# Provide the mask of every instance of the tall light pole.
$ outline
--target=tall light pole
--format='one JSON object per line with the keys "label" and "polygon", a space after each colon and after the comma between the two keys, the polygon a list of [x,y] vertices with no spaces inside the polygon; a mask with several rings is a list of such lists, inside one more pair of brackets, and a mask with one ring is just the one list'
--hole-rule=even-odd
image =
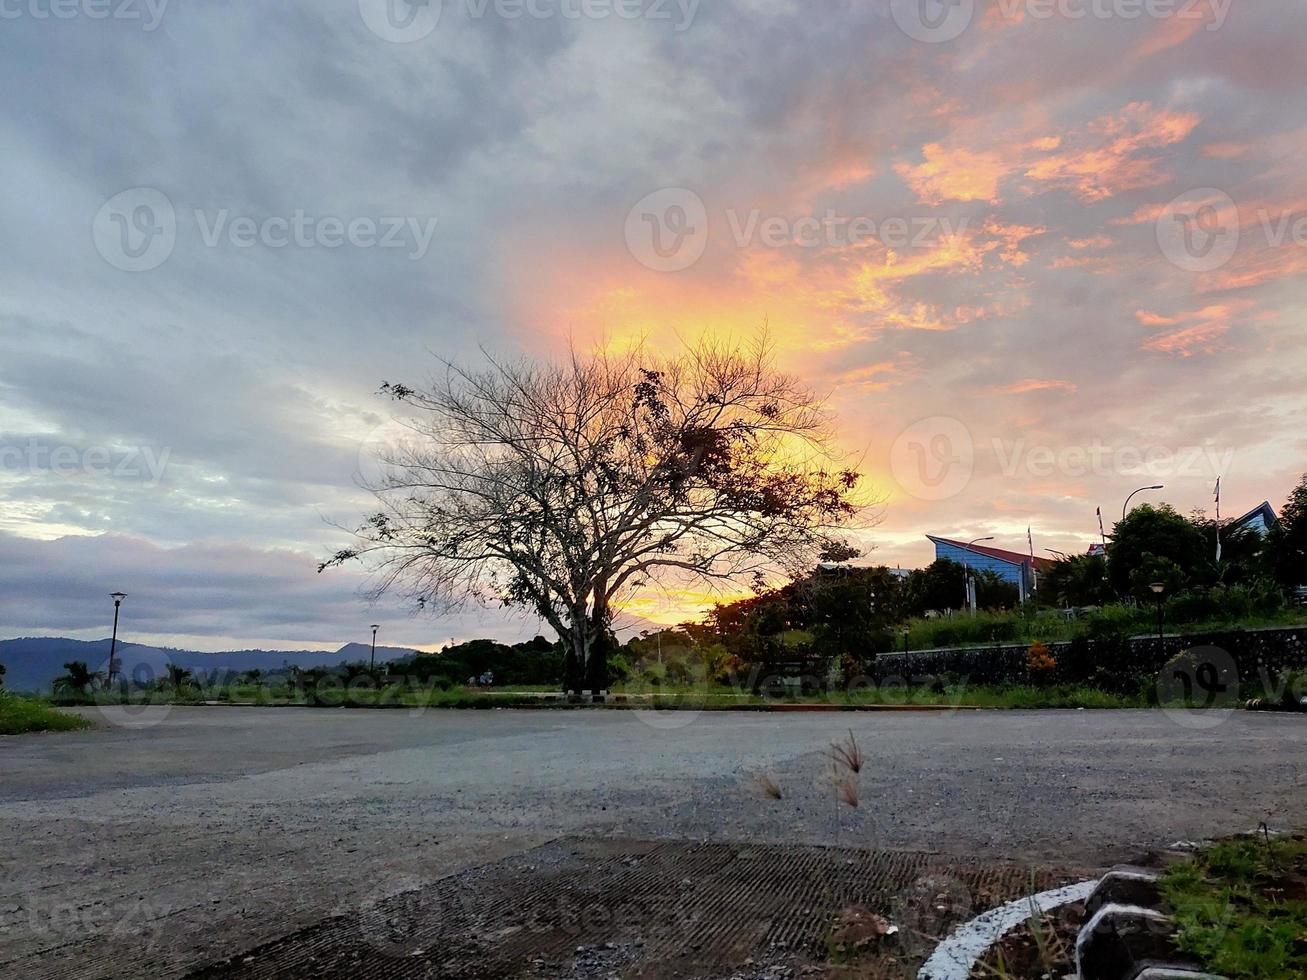
{"label": "tall light pole", "polygon": [[1143,487],[1134,491],[1127,497],[1122,510],[1122,521],[1126,519],[1128,512],[1129,504],[1133,497],[1142,492],[1149,491],[1157,491],[1165,489],[1164,485],[1156,485],[1154,486]]}
{"label": "tall light pole", "polygon": [[[966,607],[973,616],[975,611],[969,565],[964,555],[964,585],[966,592]],[[966,551],[970,552],[974,545],[978,543],[995,540],[993,536],[988,536],[975,539],[968,543]]]}
{"label": "tall light pole", "polygon": [[120,592],[115,592],[110,596],[114,601],[114,618],[110,656],[106,674],[106,686],[112,688],[116,648],[116,638],[118,626],[120,606],[127,595]]}
{"label": "tall light pole", "polygon": [[1151,583],[1150,588],[1156,597],[1158,617],[1159,658],[1164,655],[1164,618],[1163,595],[1165,588],[1164,583]]}
{"label": "tall light pole", "polygon": [[371,626],[372,634],[371,659],[370,666],[371,672],[375,673],[375,661],[376,641],[377,633],[380,625],[374,624]]}

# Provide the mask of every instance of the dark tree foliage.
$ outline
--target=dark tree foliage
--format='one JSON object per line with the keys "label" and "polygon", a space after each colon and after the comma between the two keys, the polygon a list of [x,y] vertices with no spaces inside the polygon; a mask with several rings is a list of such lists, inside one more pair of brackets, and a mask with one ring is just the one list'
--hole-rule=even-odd
{"label": "dark tree foliage", "polygon": [[1279,515],[1279,522],[1271,536],[1275,577],[1283,585],[1289,588],[1307,585],[1307,474],[1289,496]]}
{"label": "dark tree foliage", "polygon": [[[964,609],[966,602],[966,569],[959,563],[946,559],[940,559],[923,569],[913,571],[908,578],[905,611],[912,616],[923,616],[930,612],[939,612]],[[1020,594],[1016,585],[989,571],[972,569],[971,573],[976,585],[977,607],[987,610],[1014,609],[1020,602]]]}
{"label": "dark tree foliage", "polygon": [[448,647],[436,654],[424,654],[388,665],[389,672],[411,677],[424,683],[436,683],[446,687],[464,684],[470,679],[493,673],[495,685],[545,686],[559,684],[563,679],[564,659],[562,646],[539,635],[529,642],[507,645],[486,638]]}
{"label": "dark tree foliage", "polygon": [[1081,555],[1054,563],[1040,578],[1040,591],[1044,601],[1051,600],[1054,604],[1065,607],[1084,607],[1101,605],[1112,601],[1114,597],[1108,582],[1106,562],[1103,557],[1095,555]]}
{"label": "dark tree foliage", "polygon": [[1215,557],[1207,554],[1207,543],[1201,530],[1167,504],[1159,506],[1143,505],[1136,508],[1122,521],[1116,525],[1108,563],[1109,581],[1115,593],[1122,596],[1131,594],[1137,573],[1143,567],[1148,555],[1153,561],[1164,559],[1181,569],[1186,577],[1193,575],[1195,570],[1205,569]]}

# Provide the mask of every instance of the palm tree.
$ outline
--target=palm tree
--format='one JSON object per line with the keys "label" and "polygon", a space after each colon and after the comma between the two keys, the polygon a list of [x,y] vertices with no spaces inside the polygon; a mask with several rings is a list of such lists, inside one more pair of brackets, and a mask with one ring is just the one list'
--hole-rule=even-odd
{"label": "palm tree", "polygon": [[240,683],[251,685],[256,685],[260,682],[263,672],[259,669],[251,669],[244,672],[240,678]]}
{"label": "palm tree", "polygon": [[167,677],[166,682],[168,686],[175,690],[189,684],[193,681],[193,675],[190,670],[171,664],[167,664]]}
{"label": "palm tree", "polygon": [[55,679],[53,685],[55,692],[68,696],[88,697],[90,693],[90,689],[97,680],[101,679],[101,675],[90,670],[86,663],[79,661],[73,661],[64,663],[65,674]]}

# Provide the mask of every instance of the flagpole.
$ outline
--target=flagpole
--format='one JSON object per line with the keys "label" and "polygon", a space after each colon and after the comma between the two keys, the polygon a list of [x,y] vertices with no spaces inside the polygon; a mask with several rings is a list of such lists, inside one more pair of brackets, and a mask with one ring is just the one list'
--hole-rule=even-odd
{"label": "flagpole", "polygon": [[1222,545],[1220,536],[1221,526],[1220,504],[1221,496],[1221,477],[1218,476],[1215,489],[1216,519],[1216,562],[1218,566],[1222,559]]}
{"label": "flagpole", "polygon": [[1030,574],[1032,598],[1037,591],[1037,576],[1035,564],[1035,558],[1031,526],[1028,524],[1028,541],[1030,556]]}

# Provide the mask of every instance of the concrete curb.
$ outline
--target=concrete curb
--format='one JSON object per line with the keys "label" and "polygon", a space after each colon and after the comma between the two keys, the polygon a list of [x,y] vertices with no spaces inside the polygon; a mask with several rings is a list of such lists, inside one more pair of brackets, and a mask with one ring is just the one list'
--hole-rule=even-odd
{"label": "concrete curb", "polygon": [[966,705],[833,705],[790,703],[758,705],[659,705],[655,702],[639,701],[593,704],[541,699],[539,703],[496,704],[489,700],[482,704],[468,705],[383,704],[326,706],[298,703],[268,704],[253,702],[204,701],[174,703],[169,707],[242,708],[293,708],[311,710],[394,710],[417,711],[428,710],[451,711],[523,710],[586,711],[683,711],[725,713],[837,713],[860,712],[922,713],[990,711],[1004,711],[1013,709]]}
{"label": "concrete curb", "polygon": [[954,930],[935,950],[918,973],[918,980],[968,980],[976,963],[1005,936],[1031,916],[1032,905],[1045,913],[1074,902],[1088,899],[1098,884],[1096,880],[1088,880],[1016,900],[978,916]]}

